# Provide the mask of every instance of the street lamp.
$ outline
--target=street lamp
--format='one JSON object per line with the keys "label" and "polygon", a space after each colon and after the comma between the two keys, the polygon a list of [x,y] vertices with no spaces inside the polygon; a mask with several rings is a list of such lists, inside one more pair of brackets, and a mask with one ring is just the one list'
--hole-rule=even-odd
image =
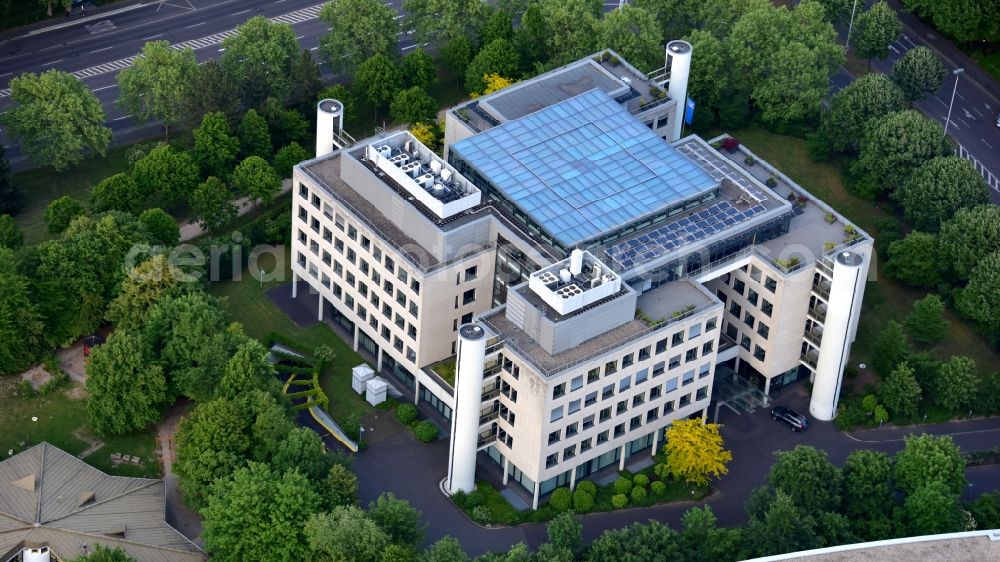
{"label": "street lamp", "polygon": [[964,68],[959,67],[955,69],[952,73],[956,77],[951,98],[948,109],[944,131],[944,137],[947,138],[947,134],[950,121],[950,116],[952,112],[952,108],[957,90],[957,86],[959,77],[964,72]]}
{"label": "street lamp", "polygon": [[857,0],[854,0],[852,8],[850,20],[845,45],[845,54],[849,49],[849,43],[853,25],[853,22],[855,15],[857,4]]}

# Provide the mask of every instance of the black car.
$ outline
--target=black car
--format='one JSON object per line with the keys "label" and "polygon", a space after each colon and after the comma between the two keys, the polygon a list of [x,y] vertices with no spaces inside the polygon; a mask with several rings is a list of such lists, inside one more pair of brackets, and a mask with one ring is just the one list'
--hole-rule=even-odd
{"label": "black car", "polygon": [[794,431],[805,431],[808,427],[808,420],[804,415],[794,410],[779,406],[777,406],[771,410],[771,419],[782,422],[790,427]]}

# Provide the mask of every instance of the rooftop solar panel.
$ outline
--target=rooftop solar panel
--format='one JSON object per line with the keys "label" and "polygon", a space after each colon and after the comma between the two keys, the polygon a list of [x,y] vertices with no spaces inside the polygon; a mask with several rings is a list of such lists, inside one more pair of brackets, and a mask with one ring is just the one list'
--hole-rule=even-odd
{"label": "rooftop solar panel", "polygon": [[471,165],[497,189],[558,241],[568,247],[595,237],[647,215],[716,187],[718,182],[638,121],[624,108],[601,91],[595,89],[453,144],[450,149],[456,157]]}

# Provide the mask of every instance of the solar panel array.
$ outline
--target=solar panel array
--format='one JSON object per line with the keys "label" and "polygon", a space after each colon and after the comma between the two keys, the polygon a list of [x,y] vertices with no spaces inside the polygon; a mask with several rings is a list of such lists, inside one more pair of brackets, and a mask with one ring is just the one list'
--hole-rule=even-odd
{"label": "solar panel array", "polygon": [[626,271],[670,253],[676,249],[711,236],[748,220],[766,210],[763,204],[755,204],[742,211],[736,207],[729,201],[721,201],[705,209],[639,236],[608,247],[606,253],[613,267],[618,271]]}
{"label": "solar panel array", "polygon": [[719,184],[693,162],[656,135],[601,90],[592,90],[575,97],[455,143],[449,148],[455,157],[471,165],[497,189],[558,241],[568,247],[628,224],[644,216],[714,188]]}

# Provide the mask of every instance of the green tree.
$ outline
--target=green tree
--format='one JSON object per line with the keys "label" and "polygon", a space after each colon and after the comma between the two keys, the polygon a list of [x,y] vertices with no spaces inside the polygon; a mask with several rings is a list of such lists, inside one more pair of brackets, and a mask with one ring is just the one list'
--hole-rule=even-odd
{"label": "green tree", "polygon": [[825,18],[822,6],[814,2],[803,2],[791,10],[784,7],[752,10],[743,15],[734,26],[727,40],[735,71],[742,80],[751,85],[750,96],[761,111],[761,117],[768,123],[785,124],[813,117],[819,114],[820,103],[827,94],[830,74],[844,63],[843,49],[836,43],[836,31]]}
{"label": "green tree", "polygon": [[949,323],[944,317],[945,304],[936,294],[929,294],[924,298],[914,302],[910,313],[906,320],[906,325],[915,340],[925,343],[933,343],[941,340],[948,332]]}
{"label": "green tree", "polygon": [[942,363],[938,370],[938,375],[935,387],[934,399],[936,403],[952,412],[957,412],[969,407],[973,402],[980,383],[975,361],[968,357],[952,356],[949,360]]}
{"label": "green tree", "polygon": [[392,8],[377,0],[335,0],[324,5],[319,18],[329,25],[332,29],[320,39],[320,53],[326,63],[335,71],[349,76],[353,75],[359,65],[374,55],[393,56],[396,50],[399,27],[395,18],[396,13]]}
{"label": "green tree", "polygon": [[855,24],[854,47],[855,52],[860,58],[868,60],[875,59],[885,59],[888,55],[889,45],[899,37],[902,31],[902,24],[897,17],[894,10],[883,0],[878,0],[870,8],[858,16]]}
{"label": "green tree", "polygon": [[663,42],[660,29],[653,15],[645,9],[626,4],[616,9],[608,12],[600,22],[597,29],[599,45],[613,50],[641,71],[648,72],[663,66]]}
{"label": "green tree", "polygon": [[410,123],[434,121],[438,109],[437,104],[422,88],[415,86],[397,93],[390,106],[390,114],[395,121]]}
{"label": "green tree", "polygon": [[69,74],[55,69],[51,69],[41,74],[27,73],[14,78],[10,82],[10,97],[14,104],[0,115],[0,125],[6,125],[8,136],[20,144],[22,152],[34,163],[40,166],[50,166],[59,172],[80,162],[89,151],[103,156],[111,139],[111,130],[105,126],[106,116],[101,103],[81,81]]}
{"label": "green tree", "polygon": [[961,280],[971,280],[973,271],[983,258],[1000,246],[1000,207],[992,205],[983,205],[969,209],[959,209],[952,218],[942,224],[941,231],[938,239],[940,260]]}
{"label": "green tree", "polygon": [[129,556],[119,547],[112,549],[105,547],[99,543],[90,554],[75,558],[73,562],[135,562],[135,560]]}
{"label": "green tree", "polygon": [[[304,141],[309,133],[309,122],[297,110],[284,107],[276,98],[268,98],[262,108],[261,113],[267,123],[271,138],[272,146],[284,146],[293,141]],[[316,111],[314,106],[311,111]]]}
{"label": "green tree", "polygon": [[86,388],[90,395],[86,408],[90,425],[97,432],[104,435],[120,435],[140,430],[156,422],[160,415],[160,407],[166,399],[166,383],[162,368],[152,362],[150,350],[140,337],[124,332],[113,334],[104,344],[93,350],[86,366],[87,377]]}
{"label": "green tree", "polygon": [[892,73],[892,80],[896,83],[907,98],[912,101],[918,101],[936,93],[940,88],[948,72],[944,65],[928,47],[918,46],[908,50],[893,66]]}
{"label": "green tree", "polygon": [[959,312],[966,317],[981,323],[993,333],[1000,333],[1000,292],[996,291],[1000,283],[1000,252],[994,252],[983,258],[973,270],[970,280],[966,287],[962,290],[957,299],[956,305]]}
{"label": "green tree", "polygon": [[176,245],[180,238],[179,227],[175,219],[160,208],[151,208],[143,212],[139,217],[139,221],[152,238],[161,244],[168,246]]}
{"label": "green tree", "polygon": [[[233,399],[238,397],[249,389],[270,390],[276,382],[274,365],[268,360],[268,352],[260,342],[247,337],[239,346],[226,363],[222,377],[216,389],[217,396]],[[273,446],[277,446],[276,441]]]}
{"label": "green tree", "polygon": [[449,41],[442,46],[440,53],[444,68],[450,73],[455,76],[464,76],[467,68],[475,53],[472,45],[469,39],[464,36],[459,36]]}
{"label": "green tree", "polygon": [[253,200],[267,203],[280,193],[281,187],[281,179],[264,159],[257,156],[250,156],[242,161],[233,172],[232,181],[237,192],[246,194]]}
{"label": "green tree", "polygon": [[288,24],[273,22],[261,16],[257,16],[248,20],[237,28],[237,33],[223,40],[222,47],[224,51],[220,61],[222,70],[236,86],[245,107],[256,107],[268,97],[287,99],[291,93],[293,69],[300,53],[294,29]]}
{"label": "green tree", "polygon": [[816,0],[823,5],[826,18],[833,23],[842,23],[847,20],[850,15],[853,5],[852,0]]}
{"label": "green tree", "polygon": [[567,550],[572,553],[576,553],[580,550],[582,542],[582,521],[571,512],[563,512],[558,515],[547,524],[546,529],[549,542],[557,548]]}
{"label": "green tree", "polygon": [[818,134],[828,145],[829,149],[839,152],[856,152],[867,124],[890,113],[902,110],[904,106],[903,94],[897,86],[882,73],[870,73],[862,76],[831,97],[829,109],[823,112]]}
{"label": "green tree", "polygon": [[22,208],[24,200],[24,195],[22,190],[18,184],[14,182],[9,163],[5,157],[6,148],[0,144],[0,213],[5,214],[13,214],[17,212]]}
{"label": "green tree", "polygon": [[317,554],[329,560],[339,560],[357,562],[381,562],[382,553],[391,542],[390,537],[373,521],[367,517],[363,511],[354,506],[337,506],[327,513],[313,514],[306,522],[304,528],[308,546]]}
{"label": "green tree", "polygon": [[334,464],[329,470],[324,482],[325,484],[324,488],[331,506],[354,505],[358,503],[358,481],[357,477],[349,468],[342,464]]}
{"label": "green tree", "polygon": [[401,67],[402,73],[405,83],[409,87],[419,87],[425,90],[434,84],[437,78],[437,70],[431,57],[422,49],[418,47],[405,56],[402,60]]}
{"label": "green tree", "polygon": [[701,420],[677,420],[666,429],[666,443],[664,447],[666,462],[658,468],[658,474],[664,473],[691,483],[705,485],[710,476],[718,477],[729,472],[726,466],[732,459],[731,452],[723,449],[723,443],[718,424],[703,424]]}
{"label": "green tree", "polygon": [[144,196],[165,206],[170,207],[188,199],[200,179],[200,172],[194,160],[188,153],[179,151],[168,145],[160,145],[153,149],[134,165],[132,176]]}
{"label": "green tree", "polygon": [[316,97],[323,88],[323,82],[320,68],[309,49],[303,49],[293,65],[291,78],[292,82],[292,93],[288,102],[298,111],[308,114],[315,110],[315,103]]}
{"label": "green tree", "polygon": [[273,165],[276,173],[282,178],[291,178],[294,166],[301,162],[310,158],[311,154],[296,142],[292,142],[278,150],[273,159]]}
{"label": "green tree", "polygon": [[989,3],[972,2],[964,0],[947,0],[943,1],[921,0],[904,0],[903,4],[907,9],[913,11],[922,17],[930,21],[943,33],[951,36],[959,42],[986,41],[1000,41],[1000,13]]}
{"label": "green tree", "polygon": [[212,554],[214,560],[227,561],[258,560],[303,560],[311,558],[306,532],[302,523],[317,512],[321,504],[321,498],[312,488],[307,478],[294,470],[281,473],[274,471],[264,464],[251,462],[248,466],[235,471],[230,478],[221,479],[214,484],[206,506],[201,512],[204,517],[203,534],[206,550]]}
{"label": "green tree", "polygon": [[911,494],[924,485],[935,481],[943,483],[952,494],[961,494],[966,487],[965,460],[950,436],[935,436],[924,434],[906,436],[904,448],[895,455],[895,463],[894,476],[897,488],[906,494]]}
{"label": "green tree", "polygon": [[[520,17],[520,23],[514,34],[513,41],[518,50],[523,72],[528,73],[533,69],[535,64],[541,64],[547,56],[547,36],[546,23],[538,3],[531,3]],[[471,59],[470,55],[466,62]]]}
{"label": "green tree", "polygon": [[859,155],[849,170],[854,179],[853,188],[856,193],[867,198],[874,198],[886,193],[892,193],[904,183],[916,168],[931,158],[951,154],[951,147],[938,123],[913,110],[907,110],[888,114],[870,123],[866,128],[859,147]]}
{"label": "green tree", "polygon": [[944,483],[937,481],[932,481],[918,488],[908,495],[903,505],[902,514],[907,534],[915,536],[948,533],[962,531],[964,516],[959,503],[957,494],[949,490]]}
{"label": "green tree", "polygon": [[400,71],[386,55],[376,54],[360,64],[355,74],[354,87],[362,98],[378,108],[383,107],[394,97],[402,80]]}
{"label": "green tree", "polygon": [[694,125],[697,129],[717,123],[725,127],[742,125],[741,116],[747,114],[749,103],[749,90],[732,76],[730,56],[725,44],[710,32],[705,30],[694,30],[684,38],[692,45],[692,65],[688,90],[688,97],[692,98],[698,105],[694,118]]}
{"label": "green tree", "polygon": [[636,523],[624,528],[606,531],[589,545],[586,559],[590,562],[612,562],[624,560],[681,560],[681,550],[679,534],[669,527],[652,519],[648,524]]}
{"label": "green tree", "polygon": [[240,150],[240,141],[232,133],[229,122],[224,114],[220,112],[213,112],[205,114],[200,126],[194,130],[194,147],[192,153],[194,160],[204,175],[227,178]]}
{"label": "green tree", "polygon": [[236,206],[232,201],[232,196],[229,189],[223,181],[214,176],[209,176],[206,181],[198,185],[191,196],[190,205],[193,218],[197,219],[202,228],[215,232],[230,222],[237,216],[238,210]]}
{"label": "green tree", "polygon": [[901,324],[894,320],[889,320],[874,342],[871,359],[871,363],[876,372],[885,377],[912,354],[912,350],[907,341]]}
{"label": "green tree", "polygon": [[68,195],[65,195],[54,200],[46,207],[45,216],[45,221],[49,232],[53,234],[58,234],[64,231],[76,217],[87,214],[85,210],[79,202]]}
{"label": "green tree", "polygon": [[201,123],[205,115],[214,112],[219,112],[224,114],[230,123],[234,123],[240,114],[240,104],[239,93],[236,85],[231,78],[223,72],[217,61],[209,60],[198,65],[197,69],[181,109],[182,119],[181,123],[184,128],[193,129]]}
{"label": "green tree", "polygon": [[24,238],[23,234],[20,230],[15,220],[8,214],[0,215],[0,248],[17,249],[23,244]]}
{"label": "green tree", "polygon": [[489,15],[489,6],[480,0],[403,0],[403,12],[406,14],[403,25],[406,30],[413,32],[414,39],[419,43],[430,43],[436,46],[441,46],[458,37],[465,37],[471,41],[477,37],[479,28]]}
{"label": "green tree", "polygon": [[914,373],[905,360],[896,366],[883,381],[880,390],[880,397],[883,404],[894,413],[903,416],[912,416],[916,414],[922,394],[922,390],[914,377]]}
{"label": "green tree", "polygon": [[253,156],[269,159],[272,155],[272,146],[270,134],[266,120],[254,109],[249,109],[243,117],[239,125],[237,134],[240,145],[240,152],[244,157]]}
{"label": "green tree", "polygon": [[175,395],[179,394],[198,401],[206,401],[214,395],[215,387],[222,376],[226,362],[232,352],[232,335],[226,331],[225,318],[220,308],[201,291],[190,291],[179,295],[169,295],[159,300],[147,313],[143,326],[143,336],[153,350],[157,350],[159,362],[163,365],[171,389],[169,394]]}
{"label": "green tree", "polygon": [[932,234],[913,231],[902,240],[893,242],[889,245],[887,262],[885,268],[886,273],[891,277],[900,281],[907,285],[918,287],[936,287],[940,280],[937,238]]}
{"label": "green tree", "polygon": [[857,529],[863,528],[868,520],[889,519],[895,502],[892,481],[892,463],[887,454],[878,451],[861,449],[853,452],[846,458],[842,471],[843,477],[843,513],[856,524],[853,526]]}
{"label": "green tree", "polygon": [[989,203],[989,193],[987,184],[971,162],[958,156],[950,155],[933,158],[921,164],[906,181],[897,194],[907,219],[918,229],[931,232],[937,231],[941,223],[951,217],[959,210]]}
{"label": "green tree", "polygon": [[779,451],[775,453],[776,461],[772,466],[769,478],[770,483],[777,491],[787,494],[805,513],[813,513],[819,511],[837,511],[840,505],[840,493],[842,478],[840,470],[829,461],[825,452],[808,446],[799,445],[790,451]]}
{"label": "green tree", "polygon": [[120,71],[117,76],[120,94],[117,103],[135,118],[142,121],[158,120],[163,124],[168,138],[170,127],[180,122],[183,116],[182,108],[188,96],[187,89],[191,87],[197,70],[197,64],[194,52],[191,48],[173,49],[167,41],[148,41],[131,66]]}
{"label": "green tree", "polygon": [[539,5],[546,35],[546,57],[552,65],[561,65],[583,57],[597,50],[597,44],[601,4],[591,0],[540,0]]}
{"label": "green tree", "polygon": [[486,22],[479,31],[478,43],[481,45],[486,45],[497,39],[504,39],[512,42],[514,38],[514,31],[511,16],[512,15],[501,9],[494,9]]}
{"label": "green tree", "polygon": [[995,491],[982,494],[974,501],[966,505],[976,523],[978,528],[983,529],[993,529],[1000,528],[1000,491]]}
{"label": "green tree", "polygon": [[0,318],[5,319],[0,324],[0,373],[16,373],[28,368],[39,356],[45,344],[45,326],[38,308],[32,300],[31,286],[28,278],[17,271],[14,255],[10,249],[0,247],[0,287],[4,287],[0,294]]}
{"label": "green tree", "polygon": [[392,492],[382,494],[368,506],[367,516],[379,526],[388,536],[391,542],[402,545],[417,546],[423,539],[425,526],[420,523],[420,512],[411,506],[409,502],[397,498]]}
{"label": "green tree", "polygon": [[691,562],[713,562],[732,558],[739,549],[740,533],[739,529],[718,528],[716,518],[709,505],[702,507],[694,507],[686,511],[681,518],[681,541],[684,551],[683,560]]}
{"label": "green tree", "polygon": [[816,534],[814,519],[808,514],[799,509],[793,500],[786,493],[778,492],[773,503],[761,518],[752,518],[744,530],[744,548],[750,557],[808,550],[819,546],[819,540]]}
{"label": "green tree", "polygon": [[165,254],[159,254],[148,259],[130,269],[126,277],[121,284],[117,295],[110,303],[105,317],[115,325],[115,329],[132,333],[136,332],[141,326],[149,310],[167,295],[177,294],[185,288],[181,271],[171,263]]}
{"label": "green tree", "polygon": [[91,208],[96,212],[102,212],[112,210],[130,213],[134,215],[139,213],[144,205],[145,199],[144,195],[130,175],[123,173],[118,173],[103,180],[92,189],[90,194],[91,202]]}
{"label": "green tree", "polygon": [[517,51],[511,43],[504,39],[498,39],[482,48],[471,61],[466,70],[466,77],[465,84],[467,92],[482,92],[485,87],[484,76],[492,74],[496,74],[506,77],[515,76],[518,71],[519,64]]}
{"label": "green tree", "polygon": [[307,478],[311,482],[316,484],[317,491],[322,494],[322,481],[333,464],[332,457],[327,453],[325,445],[317,433],[308,427],[296,427],[289,432],[286,438],[279,443],[276,452],[269,462],[272,468],[277,472],[281,473],[292,470],[296,470]]}

